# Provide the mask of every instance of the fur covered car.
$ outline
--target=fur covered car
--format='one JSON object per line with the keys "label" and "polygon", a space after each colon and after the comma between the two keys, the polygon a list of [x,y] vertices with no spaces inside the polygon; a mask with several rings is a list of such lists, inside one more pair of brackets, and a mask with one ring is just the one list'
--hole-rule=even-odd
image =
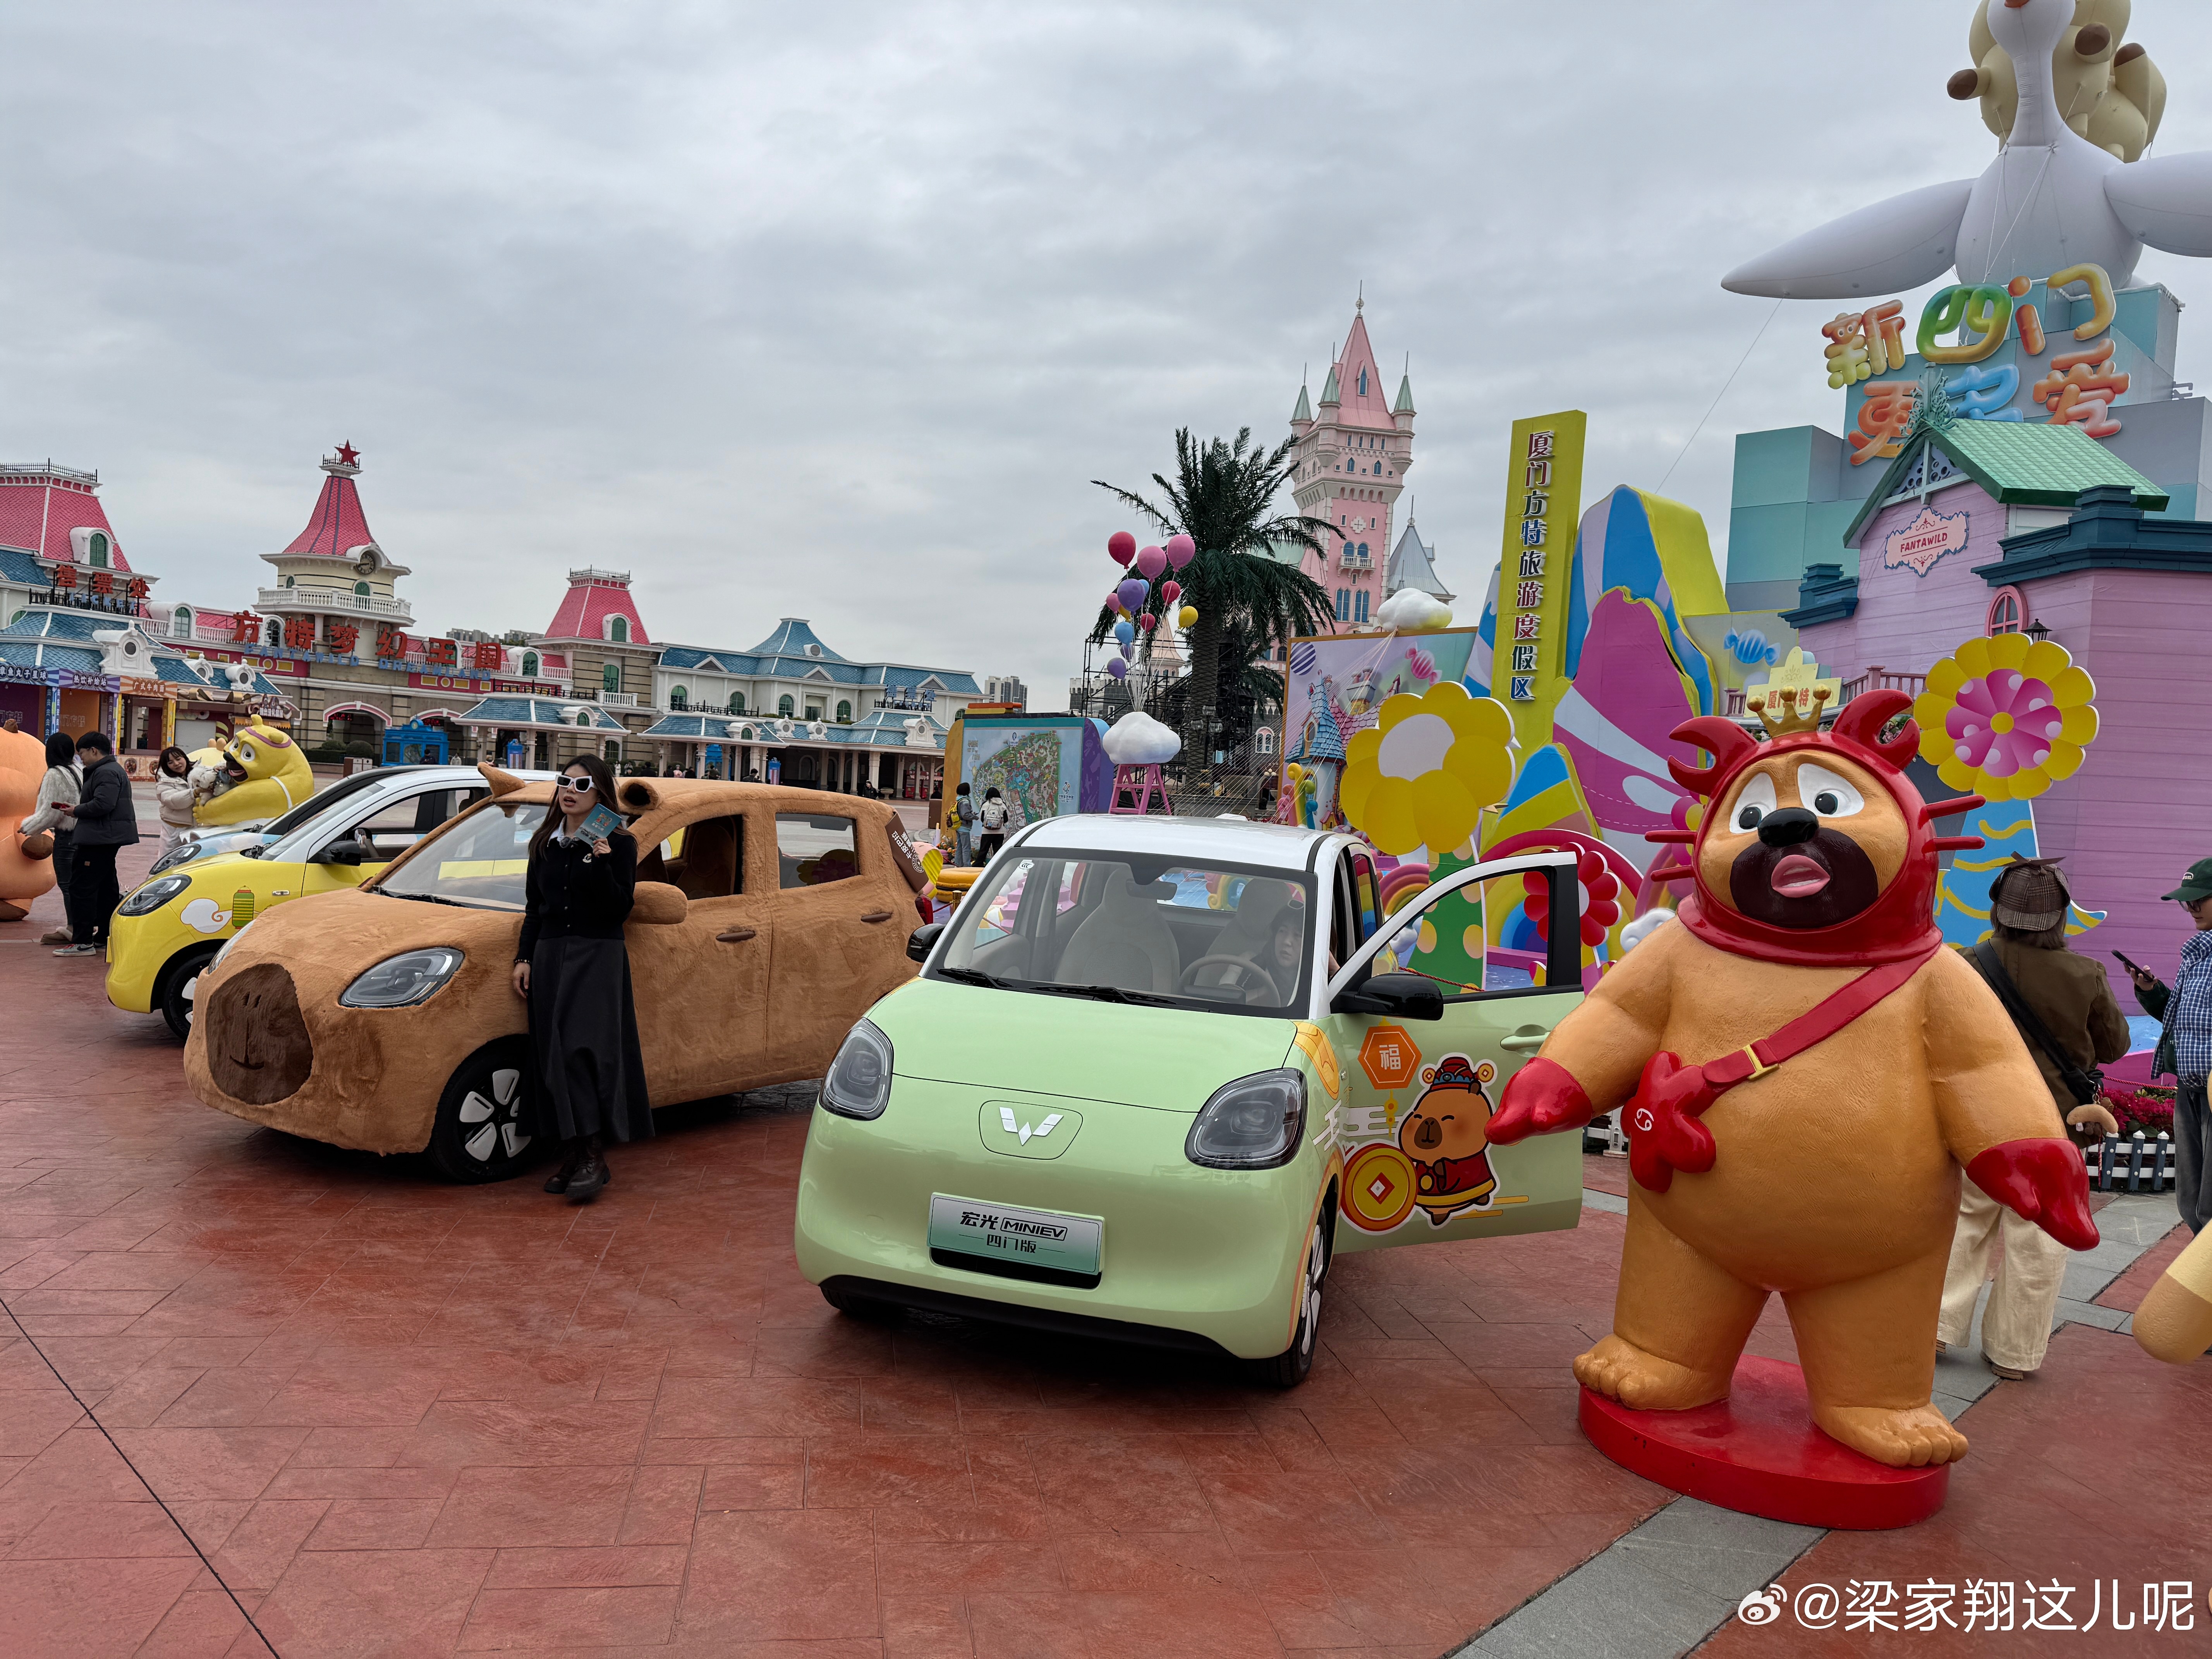
{"label": "fur covered car", "polygon": [[[530,1090],[526,1007],[509,983],[522,918],[528,840],[548,811],[552,787],[484,767],[493,795],[423,839],[368,884],[279,906],[235,937],[198,982],[185,1068],[201,1102],[241,1118],[334,1145],[386,1153],[425,1152],[447,1176],[468,1182],[505,1179],[526,1168],[539,1139]],[[923,881],[889,805],[854,797],[730,781],[625,779],[619,799],[641,849],[635,905],[625,930],[651,1099],[655,1108],[823,1074],[854,1018],[915,972],[905,953]]]}

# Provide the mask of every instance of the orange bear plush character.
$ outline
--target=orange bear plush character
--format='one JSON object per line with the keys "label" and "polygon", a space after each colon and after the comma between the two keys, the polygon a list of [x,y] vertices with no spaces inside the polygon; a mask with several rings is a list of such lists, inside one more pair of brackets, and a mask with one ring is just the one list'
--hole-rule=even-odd
{"label": "orange bear plush character", "polygon": [[1926,804],[1902,771],[1919,742],[1911,721],[1885,742],[1881,734],[1911,700],[1887,690],[1855,699],[1826,734],[1787,691],[1765,743],[1717,717],[1691,720],[1672,734],[1712,754],[1709,768],[1669,763],[1678,781],[1709,802],[1686,870],[1695,890],[1678,914],[1610,970],[1508,1085],[1487,1138],[1498,1145],[1578,1125],[1624,1103],[1633,1177],[1613,1332],[1575,1362],[1583,1384],[1637,1409],[1688,1409],[1725,1397],[1744,1344],[1770,1293],[1782,1294],[1795,1332],[1814,1419],[1830,1436],[1891,1467],[1937,1464],[1963,1456],[1967,1443],[1930,1403],[1936,1328],[1962,1167],[1981,1188],[2074,1249],[2094,1246],[2084,1168],[2009,1018],[1972,966],[1944,945],[1932,915],[1939,852],[1979,841],[1936,838],[1932,821],[1979,800]]}
{"label": "orange bear plush character", "polygon": [[27,913],[27,902],[54,887],[57,877],[51,858],[33,859],[24,854],[21,837],[15,832],[35,806],[39,788],[46,770],[44,744],[26,732],[0,731],[0,921],[21,921]]}
{"label": "orange bear plush character", "polygon": [[1400,1127],[1399,1145],[1413,1163],[1416,1179],[1416,1202],[1438,1226],[1462,1210],[1487,1205],[1497,1183],[1486,1155],[1486,1129],[1493,1108],[1481,1085],[1495,1079],[1495,1067],[1486,1060],[1476,1066],[1462,1055],[1449,1055],[1435,1066],[1427,1090]]}

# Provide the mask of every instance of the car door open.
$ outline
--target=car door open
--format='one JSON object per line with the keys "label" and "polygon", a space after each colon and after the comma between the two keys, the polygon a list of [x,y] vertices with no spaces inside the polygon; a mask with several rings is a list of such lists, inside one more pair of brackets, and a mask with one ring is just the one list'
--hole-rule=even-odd
{"label": "car door open", "polygon": [[[1322,1028],[1339,1055],[1338,1140],[1345,1157],[1336,1249],[1358,1251],[1401,1244],[1574,1227],[1579,1220],[1582,1186],[1580,1131],[1532,1139],[1509,1147],[1491,1147],[1485,1131],[1506,1082],[1582,996],[1579,921],[1571,853],[1540,853],[1475,865],[1433,884],[1358,945],[1329,983]],[[1396,967],[1419,929],[1481,927],[1480,883],[1540,869],[1552,872],[1542,981],[1471,987]],[[1337,901],[1359,891],[1356,875]]]}

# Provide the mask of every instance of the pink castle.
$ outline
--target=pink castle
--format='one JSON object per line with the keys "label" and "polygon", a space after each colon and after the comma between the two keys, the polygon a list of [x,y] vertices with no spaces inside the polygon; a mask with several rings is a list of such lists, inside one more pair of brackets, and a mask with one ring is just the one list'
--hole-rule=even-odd
{"label": "pink castle", "polygon": [[1384,597],[1393,514],[1411,459],[1414,410],[1409,374],[1402,375],[1395,399],[1388,398],[1364,325],[1363,297],[1342,351],[1328,369],[1316,420],[1303,384],[1290,425],[1295,438],[1294,497],[1302,514],[1329,521],[1334,531],[1325,556],[1304,552],[1299,566],[1330,594],[1337,631],[1366,628]]}

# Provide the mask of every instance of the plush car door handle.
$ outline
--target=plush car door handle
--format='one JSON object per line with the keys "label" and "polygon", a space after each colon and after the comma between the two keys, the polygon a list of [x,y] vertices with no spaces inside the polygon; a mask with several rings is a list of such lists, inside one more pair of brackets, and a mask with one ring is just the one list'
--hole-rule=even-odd
{"label": "plush car door handle", "polygon": [[1510,1052],[1521,1053],[1533,1052],[1540,1048],[1550,1033],[1539,1030],[1525,1029],[1499,1040],[1498,1047]]}
{"label": "plush car door handle", "polygon": [[720,933],[716,936],[718,942],[737,943],[748,941],[757,937],[757,930],[750,927],[737,927]]}
{"label": "plush car door handle", "polygon": [[893,913],[889,910],[879,910],[863,914],[860,918],[864,923],[873,924],[878,923],[890,920]]}

